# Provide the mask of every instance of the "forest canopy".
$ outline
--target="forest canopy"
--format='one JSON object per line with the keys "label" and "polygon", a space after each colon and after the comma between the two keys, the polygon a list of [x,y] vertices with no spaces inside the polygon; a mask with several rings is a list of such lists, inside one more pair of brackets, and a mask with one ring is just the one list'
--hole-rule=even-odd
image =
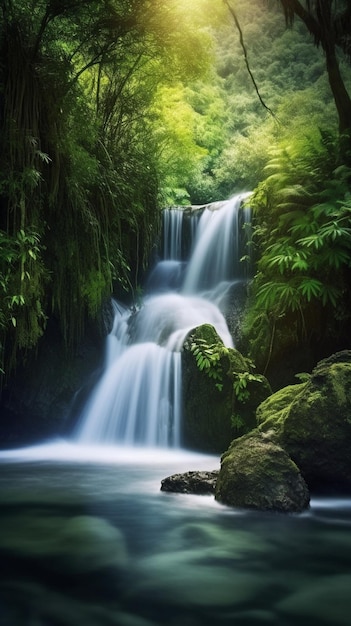
{"label": "forest canopy", "polygon": [[[0,31],[0,327],[3,370],[7,373],[37,345],[51,319],[56,319],[66,346],[73,349],[84,333],[86,321],[98,315],[105,299],[122,290],[136,298],[143,271],[159,231],[161,208],[170,204],[199,204],[228,197],[237,190],[256,190],[253,203],[257,224],[253,242],[259,271],[253,283],[250,349],[257,358],[252,320],[260,320],[258,336],[269,326],[267,337],[276,332],[276,321],[293,314],[297,335],[305,334],[312,307],[336,307],[344,320],[347,303],[344,284],[349,265],[349,137],[345,114],[350,88],[350,7],[349,2],[237,1],[228,4],[235,10],[242,31],[249,65],[263,99],[274,113],[274,118],[260,103],[246,65],[239,34],[226,3],[200,0],[189,3],[184,0],[2,0]],[[330,286],[329,281],[336,270],[340,280]],[[339,71],[337,88],[329,79]]]}

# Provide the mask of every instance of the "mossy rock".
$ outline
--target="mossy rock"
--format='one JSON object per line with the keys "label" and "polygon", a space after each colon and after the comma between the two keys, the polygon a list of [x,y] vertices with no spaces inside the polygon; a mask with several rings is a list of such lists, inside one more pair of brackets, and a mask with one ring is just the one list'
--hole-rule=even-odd
{"label": "mossy rock", "polygon": [[[214,328],[207,323],[194,329],[189,335],[184,347],[182,359],[183,413],[182,443],[186,447],[204,452],[221,453],[227,449],[233,439],[247,432],[256,426],[256,408],[271,392],[268,382],[263,376],[257,376],[256,380],[248,382],[247,389],[250,396],[245,403],[238,402],[233,387],[236,373],[242,374],[249,371],[249,364],[242,354],[238,350],[225,347],[221,339]],[[211,347],[219,357],[214,366],[221,373],[219,378],[209,376],[207,372],[199,369],[194,355],[191,349],[191,344],[203,342]],[[236,426],[233,420],[233,415],[240,416]]]}
{"label": "mossy rock", "polygon": [[265,434],[256,430],[234,441],[227,452],[222,456],[221,467],[217,481],[215,495],[217,501],[230,506],[282,512],[299,512],[307,508],[309,504],[309,493],[305,482],[298,468],[282,447],[272,442]]}
{"label": "mossy rock", "polygon": [[300,469],[309,487],[316,490],[351,491],[351,351],[342,351],[318,363],[312,373],[309,381],[300,385],[288,387],[274,394],[257,409],[257,417],[261,433],[270,431],[270,437],[284,448]]}
{"label": "mossy rock", "polygon": [[271,434],[271,438],[279,440],[279,436],[281,433],[285,417],[289,410],[290,405],[305,388],[305,383],[302,383],[294,385],[290,385],[274,393],[263,401],[257,408],[256,413],[257,422],[259,429],[263,432],[269,431]]}

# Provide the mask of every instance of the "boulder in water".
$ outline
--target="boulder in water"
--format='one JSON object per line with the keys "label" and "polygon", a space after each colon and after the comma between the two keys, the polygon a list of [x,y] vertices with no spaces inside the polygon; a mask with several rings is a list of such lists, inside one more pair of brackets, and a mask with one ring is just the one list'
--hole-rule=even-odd
{"label": "boulder in water", "polygon": [[309,495],[307,487],[298,468],[281,446],[274,443],[265,435],[256,430],[232,442],[228,451],[222,456],[221,467],[216,485],[215,497],[220,502],[231,506],[271,511],[286,512],[301,512],[309,506]]}

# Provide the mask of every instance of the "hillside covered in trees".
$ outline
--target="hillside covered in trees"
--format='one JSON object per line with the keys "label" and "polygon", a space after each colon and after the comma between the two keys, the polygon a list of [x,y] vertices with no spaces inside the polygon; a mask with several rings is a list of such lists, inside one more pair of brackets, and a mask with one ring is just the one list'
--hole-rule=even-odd
{"label": "hillside covered in trees", "polygon": [[293,348],[319,347],[320,357],[337,348],[349,347],[350,308],[350,191],[351,79],[350,62],[351,16],[349,2],[300,2],[256,0],[216,3],[206,0],[167,2],[157,0],[2,0],[0,34],[0,316],[1,368],[4,386],[20,364],[31,367],[50,324],[56,323],[64,348],[73,352],[83,337],[88,322],[100,317],[103,303],[115,292],[137,303],[142,275],[159,232],[161,208],[171,205],[201,204],[226,198],[237,191],[253,191],[254,224],[251,250],[256,266],[243,327],[242,350],[255,361],[260,372]]}

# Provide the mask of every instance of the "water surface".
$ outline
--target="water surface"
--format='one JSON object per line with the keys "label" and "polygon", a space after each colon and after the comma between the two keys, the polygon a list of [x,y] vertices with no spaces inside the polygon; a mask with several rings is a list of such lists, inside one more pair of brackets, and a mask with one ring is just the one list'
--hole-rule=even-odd
{"label": "water surface", "polygon": [[243,511],[219,505],[211,496],[193,496],[160,492],[161,479],[178,471],[219,468],[219,458],[171,450],[84,447],[59,443],[53,445],[0,453],[0,554],[1,558],[0,595],[0,626],[145,626],[274,625],[285,626],[350,625],[351,604],[351,499],[312,499],[311,510],[299,515],[286,515]]}

